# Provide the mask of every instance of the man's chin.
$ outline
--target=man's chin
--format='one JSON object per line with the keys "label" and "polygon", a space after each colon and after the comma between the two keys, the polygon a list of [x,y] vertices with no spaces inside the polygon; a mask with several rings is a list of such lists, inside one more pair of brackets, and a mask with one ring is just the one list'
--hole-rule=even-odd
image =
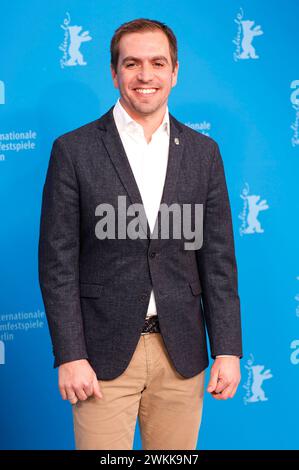
{"label": "man's chin", "polygon": [[134,103],[133,109],[140,114],[146,115],[155,113],[159,108],[160,106],[156,104],[157,105],[153,105],[153,103]]}

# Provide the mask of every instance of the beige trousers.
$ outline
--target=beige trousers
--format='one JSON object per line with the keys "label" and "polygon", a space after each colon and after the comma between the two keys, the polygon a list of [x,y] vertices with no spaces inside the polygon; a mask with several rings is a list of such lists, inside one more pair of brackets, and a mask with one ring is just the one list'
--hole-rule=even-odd
{"label": "beige trousers", "polygon": [[185,378],[178,373],[171,362],[162,337],[160,333],[142,334],[133,356],[126,370],[115,379],[99,381],[103,396],[102,400],[91,397],[72,406],[76,447],[79,450],[87,449],[100,450],[129,450],[133,448],[134,435],[137,417],[139,422],[143,450],[183,450],[196,449],[198,434],[201,422],[204,390],[204,371],[192,378]]}

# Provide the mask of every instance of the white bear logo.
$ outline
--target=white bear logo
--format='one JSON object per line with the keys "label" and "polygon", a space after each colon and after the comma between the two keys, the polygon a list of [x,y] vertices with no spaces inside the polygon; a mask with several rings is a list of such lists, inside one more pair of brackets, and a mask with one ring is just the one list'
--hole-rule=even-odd
{"label": "white bear logo", "polygon": [[68,26],[68,30],[70,35],[70,44],[68,49],[68,53],[70,57],[66,62],[65,65],[70,66],[80,65],[82,66],[88,64],[84,60],[82,53],[79,50],[82,42],[90,41],[93,38],[89,35],[89,31],[85,31],[80,35],[81,30],[82,32],[82,27],[76,25],[74,26]]}
{"label": "white bear logo", "polygon": [[258,233],[262,233],[265,231],[261,227],[261,225],[257,218],[260,211],[268,209],[269,207],[266,200],[263,200],[258,203],[260,196],[256,195],[247,195],[243,193],[241,196],[242,199],[247,200],[248,206],[249,211],[247,217],[247,224],[248,226],[244,229],[242,229],[242,233],[247,234]]}
{"label": "white bear logo", "polygon": [[262,365],[252,365],[250,366],[244,366],[248,369],[252,369],[251,370],[253,374],[253,382],[251,386],[251,389],[252,395],[246,400],[248,404],[249,403],[261,401],[266,401],[269,399],[265,396],[265,392],[262,388],[262,383],[266,380],[272,378],[273,376],[270,369],[268,369],[263,372],[264,366]]}
{"label": "white bear logo", "polygon": [[255,49],[252,45],[253,38],[256,36],[259,36],[263,34],[263,31],[259,28],[261,28],[260,25],[255,26],[252,30],[252,27],[255,22],[250,20],[245,20],[241,21],[243,33],[243,38],[241,44],[243,51],[240,53],[239,58],[242,59],[247,59],[251,58],[254,59],[258,59],[259,57],[256,53]]}

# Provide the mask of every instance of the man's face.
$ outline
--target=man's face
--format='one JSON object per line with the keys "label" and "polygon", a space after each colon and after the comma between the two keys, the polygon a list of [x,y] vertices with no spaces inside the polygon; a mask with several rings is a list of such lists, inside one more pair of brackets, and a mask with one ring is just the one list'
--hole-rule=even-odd
{"label": "man's face", "polygon": [[148,116],[166,108],[167,100],[170,93],[171,89],[177,83],[178,63],[176,65],[174,71],[171,59],[168,40],[167,36],[162,31],[150,31],[139,33],[129,33],[124,35],[121,39],[119,45],[119,59],[116,73],[111,67],[114,86],[120,90],[121,99],[120,100],[126,109],[134,116]]}

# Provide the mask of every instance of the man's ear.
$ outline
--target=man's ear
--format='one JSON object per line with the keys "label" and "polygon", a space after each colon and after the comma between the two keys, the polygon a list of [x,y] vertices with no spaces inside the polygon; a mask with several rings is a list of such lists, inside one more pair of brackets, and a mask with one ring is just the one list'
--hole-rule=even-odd
{"label": "man's ear", "polygon": [[112,64],[110,64],[110,67],[112,78],[114,85],[115,88],[119,88],[117,74]]}
{"label": "man's ear", "polygon": [[174,69],[172,73],[172,87],[174,87],[176,85],[177,81],[179,66],[179,62],[177,61]]}

